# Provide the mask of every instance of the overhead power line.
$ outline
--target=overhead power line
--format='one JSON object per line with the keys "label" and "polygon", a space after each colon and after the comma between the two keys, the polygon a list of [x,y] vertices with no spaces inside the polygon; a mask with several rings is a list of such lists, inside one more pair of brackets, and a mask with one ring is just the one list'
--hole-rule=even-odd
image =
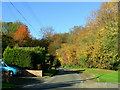
{"label": "overhead power line", "polygon": [[17,11],[23,18],[32,28],[34,31],[35,29],[33,27],[27,20],[21,12],[17,9],[13,3],[9,0],[10,3]]}
{"label": "overhead power line", "polygon": [[27,8],[28,8],[28,10],[34,18],[38,24],[38,26],[39,24],[42,28],[43,26],[41,22],[37,16],[34,12],[29,3],[27,2],[25,3]]}

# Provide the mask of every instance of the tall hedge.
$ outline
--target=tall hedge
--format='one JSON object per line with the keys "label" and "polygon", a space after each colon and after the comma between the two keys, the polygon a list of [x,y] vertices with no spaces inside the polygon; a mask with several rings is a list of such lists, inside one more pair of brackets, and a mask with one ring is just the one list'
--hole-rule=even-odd
{"label": "tall hedge", "polygon": [[31,49],[29,48],[23,48],[25,49],[16,47],[13,48],[7,47],[4,52],[3,55],[3,59],[8,65],[17,66],[23,68],[32,68],[30,69],[35,68],[37,67],[34,67],[38,64],[40,64],[44,63],[45,57],[45,48],[36,47]]}
{"label": "tall hedge", "polygon": [[28,50],[32,51],[31,52],[32,59],[33,63],[32,61],[34,69],[38,68],[37,67],[37,64],[41,64],[41,69],[42,67],[45,63],[45,56],[46,52],[45,54],[45,48],[40,47],[36,47]]}

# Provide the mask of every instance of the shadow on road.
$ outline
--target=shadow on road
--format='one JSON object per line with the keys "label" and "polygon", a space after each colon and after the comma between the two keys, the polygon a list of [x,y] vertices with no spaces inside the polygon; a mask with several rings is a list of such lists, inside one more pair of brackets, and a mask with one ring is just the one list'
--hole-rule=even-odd
{"label": "shadow on road", "polygon": [[44,80],[40,78],[36,78],[32,77],[34,78],[30,77],[20,77],[16,76],[18,77],[14,76],[16,77],[11,77],[10,79],[10,83],[13,84],[23,86],[21,85],[26,85],[36,83],[42,83],[43,81]]}
{"label": "shadow on road", "polygon": [[[53,79],[53,82],[47,83],[45,82],[44,84],[44,80],[41,78],[24,77],[25,78],[21,77],[17,76],[19,77],[12,77],[10,81],[10,83],[22,86],[26,86],[23,88],[31,88],[29,89],[35,88],[48,89],[63,88],[72,87],[73,86],[74,87],[76,85],[80,85],[80,83],[88,80],[92,80],[100,77],[100,76],[93,78],[81,80],[77,80],[67,81],[63,82],[65,81],[57,82],[56,83]],[[72,70],[61,68],[57,74],[58,75],[60,75],[61,77],[61,75],[74,74],[82,73],[84,71],[82,70],[78,70],[80,71],[75,70],[77,71],[73,70],[75,71]]]}
{"label": "shadow on road", "polygon": [[[49,82],[45,82],[41,83],[43,81],[39,80],[30,78],[31,79],[26,78],[23,80],[21,80],[21,84],[23,81],[25,85],[26,84],[24,87],[21,88],[29,88],[31,90],[35,89],[33,88],[37,88],[40,89],[38,88],[43,89],[54,89],[58,88],[56,89],[61,88],[68,88],[73,87],[74,89],[76,85],[76,88],[81,86],[79,86],[80,84],[81,83],[88,80],[92,80],[96,78],[99,78],[100,76],[97,77],[88,79],[79,80],[75,80],[69,81],[70,80],[66,81],[62,81],[58,82],[60,81],[55,81],[53,78],[53,80]],[[57,75],[60,75],[61,77],[61,75],[74,74],[82,73],[84,70],[82,70],[76,71],[78,70],[75,71],[63,68],[59,68],[59,71]],[[18,78],[19,84],[20,82]],[[32,82],[31,84],[29,83]]]}
{"label": "shadow on road", "polygon": [[[64,68],[59,68],[59,72],[56,74],[59,75],[72,74],[79,74],[84,72],[85,70],[86,69],[82,70],[72,70]],[[99,76],[87,79],[83,79],[82,81],[93,80],[98,78],[102,76],[103,75],[99,75]]]}
{"label": "shadow on road", "polygon": [[60,82],[56,82],[52,83],[54,82],[48,83],[41,83],[41,85],[39,84],[35,84],[28,87],[23,87],[25,88],[29,88],[30,90],[34,90],[34,88],[45,89],[45,90],[48,89],[57,89],[61,88],[59,89],[64,88],[70,88],[71,87],[76,88],[78,87],[74,87],[74,85],[78,85],[76,84],[80,85],[80,83],[81,83],[87,80],[96,79],[94,78],[89,78],[91,79],[79,80],[72,81]]}
{"label": "shadow on road", "polygon": [[61,68],[57,70],[59,70],[60,71],[56,74],[59,75],[72,74],[76,74],[81,73],[86,70],[70,70],[65,68]]}
{"label": "shadow on road", "polygon": [[27,87],[28,88],[36,88],[49,89],[53,89],[58,88],[56,89],[60,88],[64,88],[67,87],[65,88],[73,86],[75,84],[80,83],[82,83],[80,82],[84,80],[75,80],[77,81],[72,81],[62,82],[58,82],[54,83],[56,82],[52,83],[52,82],[48,84],[49,83],[44,83],[40,85],[41,84],[36,85],[38,84]]}
{"label": "shadow on road", "polygon": [[[23,85],[25,85],[35,83],[39,83],[43,82],[43,78],[42,80],[41,78],[36,76],[32,74],[27,71],[26,71],[22,72],[22,73],[23,74],[14,76],[8,78],[9,83],[8,81],[8,83],[22,86]],[[4,82],[6,82],[5,80]]]}

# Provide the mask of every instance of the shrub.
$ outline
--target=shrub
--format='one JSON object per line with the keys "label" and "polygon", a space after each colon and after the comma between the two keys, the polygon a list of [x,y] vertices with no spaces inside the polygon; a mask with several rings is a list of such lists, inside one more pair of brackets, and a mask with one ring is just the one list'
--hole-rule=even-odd
{"label": "shrub", "polygon": [[3,59],[8,65],[17,66],[21,68],[27,68],[34,69],[32,68],[36,69],[37,68],[37,64],[39,64],[43,65],[44,64],[45,56],[45,48],[36,47],[31,49],[29,48],[24,48],[26,49],[22,48],[15,47],[13,48],[7,47],[4,52],[3,55]]}
{"label": "shrub", "polygon": [[31,60],[32,56],[31,58],[31,52],[27,50],[19,49],[15,47],[11,49],[10,47],[7,47],[4,52],[3,55],[3,59],[8,65],[17,66],[22,68],[26,67],[31,68],[33,67],[31,63],[32,61]]}

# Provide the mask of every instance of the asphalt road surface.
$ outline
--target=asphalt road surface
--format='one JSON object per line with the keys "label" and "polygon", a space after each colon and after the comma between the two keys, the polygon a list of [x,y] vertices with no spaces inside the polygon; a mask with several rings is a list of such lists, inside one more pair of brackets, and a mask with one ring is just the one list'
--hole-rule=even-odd
{"label": "asphalt road surface", "polygon": [[86,83],[86,80],[85,80],[81,77],[79,72],[78,71],[74,71],[67,69],[63,68],[59,68],[59,70],[58,74],[52,77],[44,79],[44,81],[40,83],[40,82],[25,85],[21,88],[27,88],[32,89],[37,88],[41,89],[39,88],[44,89],[53,89],[51,90],[55,89],[53,90],[65,88],[67,89],[74,88],[78,89],[79,88],[118,88],[118,83],[96,83],[98,82],[92,83]]}
{"label": "asphalt road surface", "polygon": [[62,68],[59,68],[59,71],[57,75],[49,78],[46,78],[44,82],[43,83],[33,84],[23,86],[22,88],[36,88],[51,89],[55,89],[58,88],[56,89],[61,88],[80,88],[80,85],[83,81],[82,77],[80,75],[77,71],[74,71]]}

